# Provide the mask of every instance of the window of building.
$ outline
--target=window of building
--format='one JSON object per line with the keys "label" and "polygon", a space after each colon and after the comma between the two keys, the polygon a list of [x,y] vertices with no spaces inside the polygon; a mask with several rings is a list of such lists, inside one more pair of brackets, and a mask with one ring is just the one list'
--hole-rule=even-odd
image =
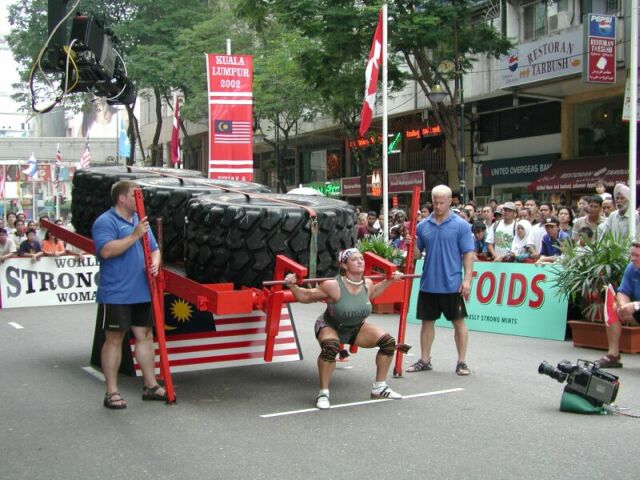
{"label": "window of building", "polygon": [[[581,5],[581,10],[583,14],[592,13],[607,14],[612,15],[621,13],[621,0],[582,0]],[[582,18],[580,20],[582,23]]]}
{"label": "window of building", "polygon": [[611,99],[579,104],[574,107],[574,151],[579,157],[605,155],[624,153],[628,152],[628,125],[621,120],[622,116],[623,101],[621,97]]}
{"label": "window of building", "polygon": [[522,6],[522,41],[531,41],[551,33],[565,29],[571,26],[571,20],[569,0],[540,0]]}
{"label": "window of building", "polygon": [[547,1],[538,1],[533,3],[523,6],[522,23],[523,21],[523,41],[530,41],[547,34]]}
{"label": "window of building", "polygon": [[561,129],[560,122],[560,102],[548,102],[479,115],[479,131],[481,143],[493,142],[527,137],[560,133]]}

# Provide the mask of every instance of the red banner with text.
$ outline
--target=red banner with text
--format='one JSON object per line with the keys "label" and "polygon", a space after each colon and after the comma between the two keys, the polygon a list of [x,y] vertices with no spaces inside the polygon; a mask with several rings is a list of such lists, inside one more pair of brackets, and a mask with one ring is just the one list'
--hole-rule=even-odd
{"label": "red banner with text", "polygon": [[253,136],[252,97],[252,57],[247,55],[206,54],[207,68],[209,111],[209,163],[208,174],[209,178],[243,181],[253,181]]}

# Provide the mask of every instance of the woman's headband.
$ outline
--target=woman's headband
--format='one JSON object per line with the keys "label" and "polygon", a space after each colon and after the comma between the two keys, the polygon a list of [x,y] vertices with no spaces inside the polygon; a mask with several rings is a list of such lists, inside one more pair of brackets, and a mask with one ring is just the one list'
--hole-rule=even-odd
{"label": "woman's headband", "polygon": [[350,248],[340,252],[339,257],[340,264],[341,263],[346,263],[349,258],[354,254],[356,253],[360,253],[358,249],[356,248]]}

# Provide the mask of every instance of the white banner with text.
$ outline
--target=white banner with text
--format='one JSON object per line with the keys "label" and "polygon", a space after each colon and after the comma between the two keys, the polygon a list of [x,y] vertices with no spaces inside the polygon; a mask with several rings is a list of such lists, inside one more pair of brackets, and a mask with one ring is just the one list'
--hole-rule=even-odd
{"label": "white banner with text", "polygon": [[11,258],[0,264],[0,308],[11,308],[66,305],[95,302],[97,288],[99,267],[95,256],[88,255],[81,258],[74,256],[50,257],[41,257],[37,262],[32,262],[30,258]]}

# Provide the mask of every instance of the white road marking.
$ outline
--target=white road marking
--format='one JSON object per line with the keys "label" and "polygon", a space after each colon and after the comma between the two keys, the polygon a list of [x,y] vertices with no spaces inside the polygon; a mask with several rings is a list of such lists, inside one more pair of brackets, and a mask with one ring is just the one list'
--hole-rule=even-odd
{"label": "white road marking", "polygon": [[17,323],[13,322],[8,322],[8,324],[16,329],[23,329],[25,328],[21,325]]}
{"label": "white road marking", "polygon": [[[463,388],[455,388],[451,389],[429,392],[407,395],[403,395],[403,400],[423,397],[439,395],[456,392],[463,391]],[[261,418],[270,418],[274,417],[298,414],[320,411],[318,408],[310,408],[308,409],[304,409],[260,415]],[[380,403],[390,401],[396,401],[398,400],[386,399],[382,399],[380,400],[372,400],[342,404],[335,405],[331,405],[331,409],[374,404],[375,403]]]}
{"label": "white road marking", "polygon": [[86,367],[82,367],[82,371],[83,370],[92,376],[103,382],[105,381],[105,378],[103,374],[98,370],[92,366],[88,366]]}

